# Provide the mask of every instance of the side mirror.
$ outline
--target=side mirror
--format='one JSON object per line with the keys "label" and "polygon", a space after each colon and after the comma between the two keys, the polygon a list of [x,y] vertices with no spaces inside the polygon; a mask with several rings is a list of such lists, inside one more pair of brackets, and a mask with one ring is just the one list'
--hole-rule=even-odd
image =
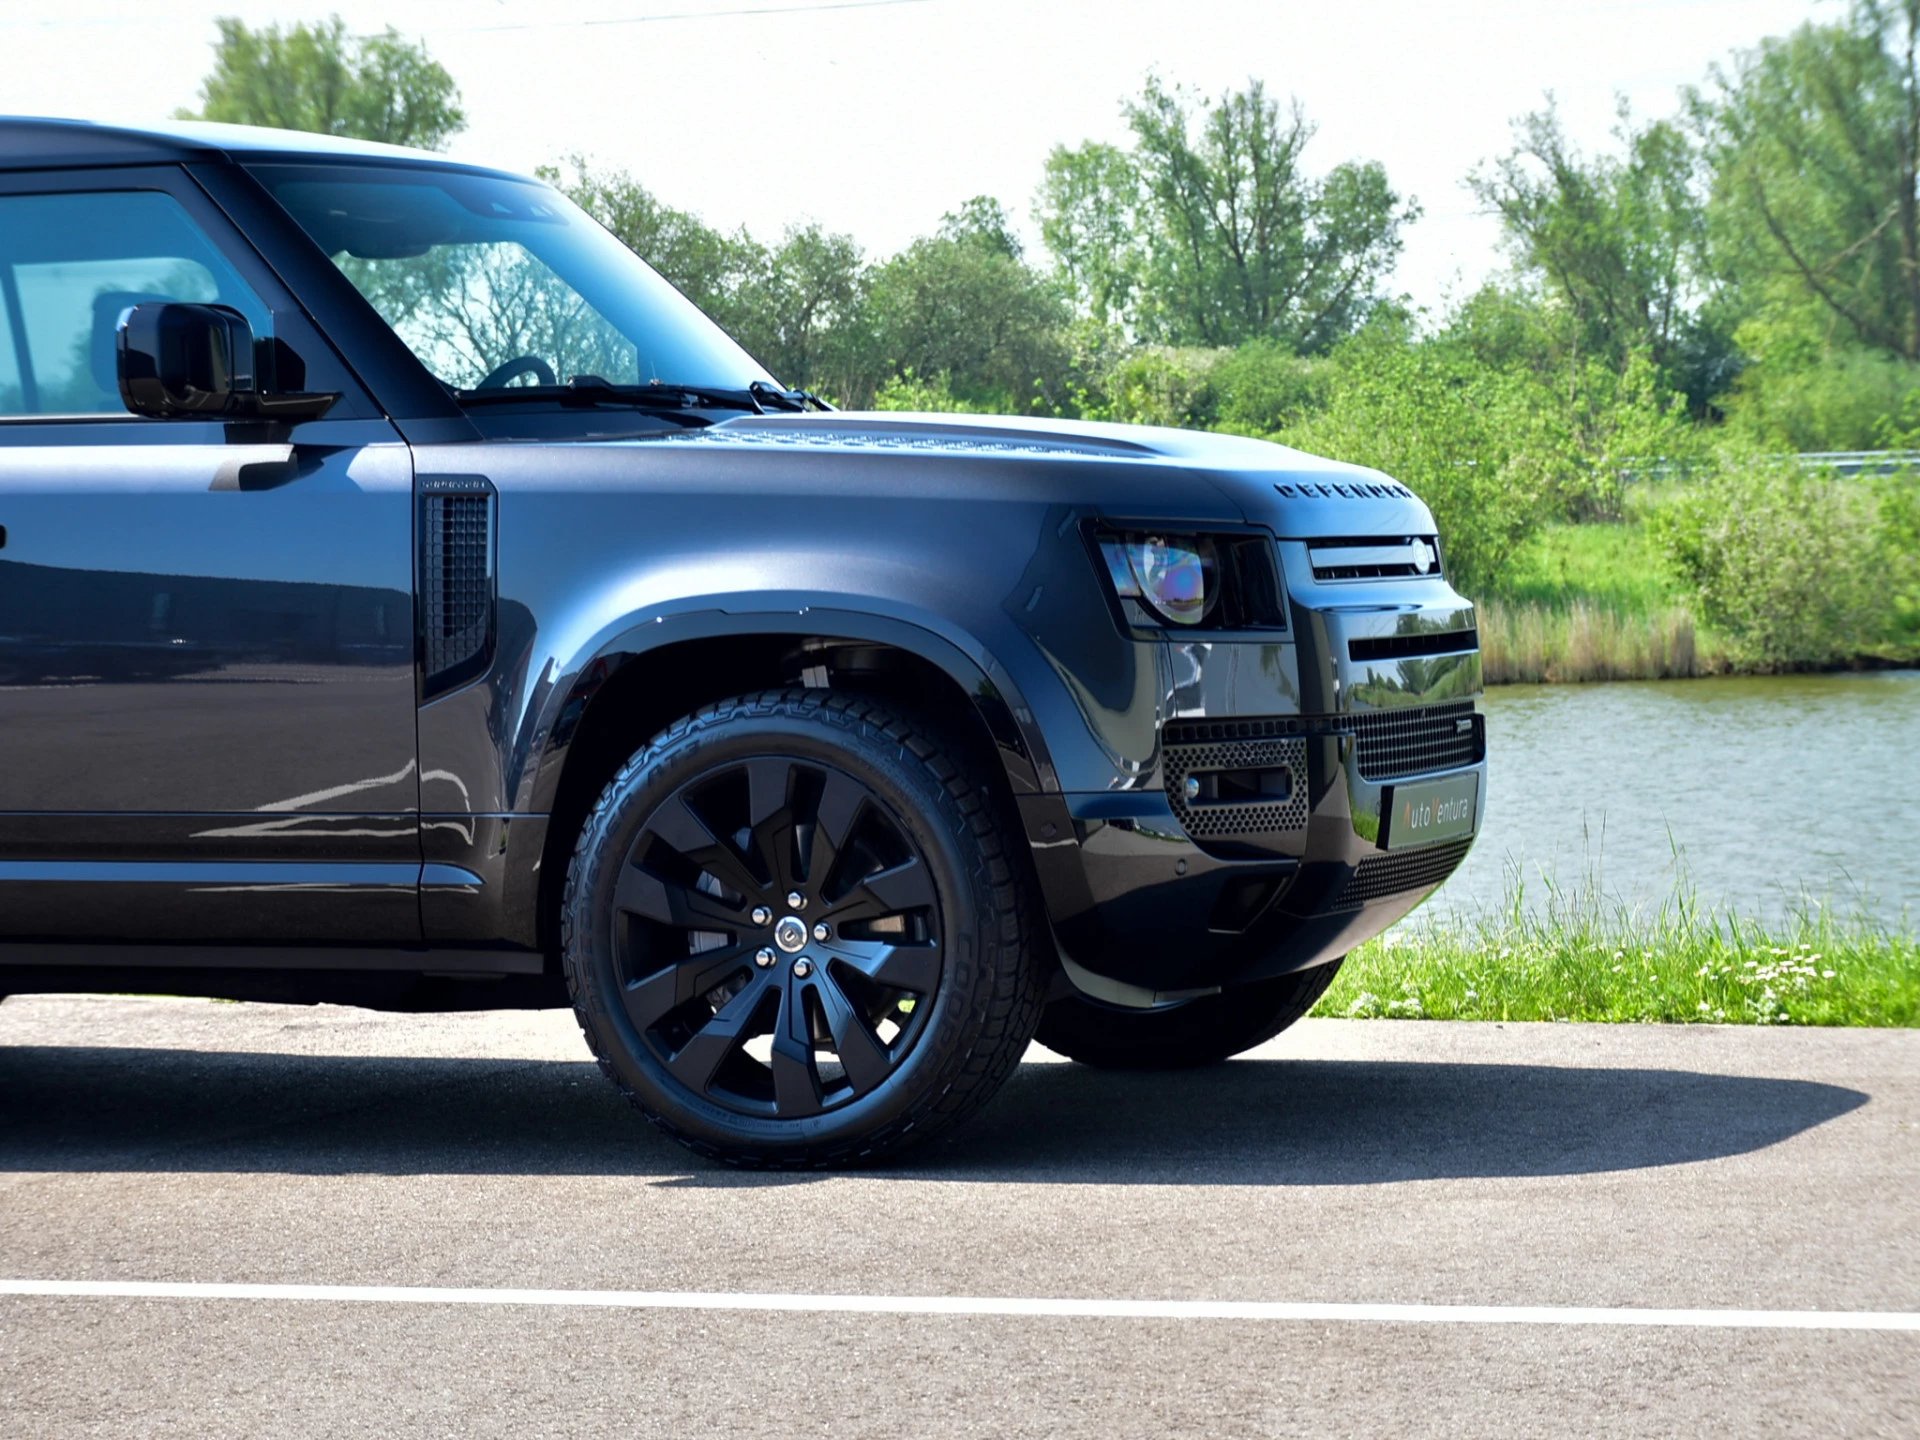
{"label": "side mirror", "polygon": [[294,421],[319,417],[339,398],[334,394],[272,393],[257,384],[255,369],[256,346],[250,325],[242,314],[228,306],[149,301],[131,306],[119,318],[116,337],[116,370],[122,400],[129,412],[151,418],[220,418]]}

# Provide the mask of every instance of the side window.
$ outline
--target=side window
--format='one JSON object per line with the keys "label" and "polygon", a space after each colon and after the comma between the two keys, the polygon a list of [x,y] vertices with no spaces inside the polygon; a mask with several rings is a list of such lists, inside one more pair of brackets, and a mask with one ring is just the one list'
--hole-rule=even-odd
{"label": "side window", "polygon": [[174,198],[157,190],[0,197],[0,416],[124,414],[114,368],[118,317],[132,304],[164,300],[227,304],[245,313],[258,338],[270,335],[271,317],[267,308]]}

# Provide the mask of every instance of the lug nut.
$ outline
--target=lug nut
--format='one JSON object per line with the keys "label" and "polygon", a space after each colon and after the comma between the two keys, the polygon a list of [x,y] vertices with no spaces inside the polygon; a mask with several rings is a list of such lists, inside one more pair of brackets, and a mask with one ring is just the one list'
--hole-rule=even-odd
{"label": "lug nut", "polygon": [[831,937],[831,931],[830,926],[823,921],[815,925],[813,929],[813,937],[818,942],[825,942]]}
{"label": "lug nut", "polygon": [[802,956],[793,963],[793,973],[795,977],[803,979],[809,976],[812,972],[812,963],[807,957]]}
{"label": "lug nut", "polygon": [[796,890],[788,893],[786,897],[786,903],[789,909],[796,911],[804,910],[807,903],[805,895]]}
{"label": "lug nut", "polygon": [[777,959],[775,951],[769,948],[760,948],[755,955],[755,964],[763,968],[772,966]]}
{"label": "lug nut", "polygon": [[763,926],[771,922],[772,912],[767,906],[755,906],[751,912],[750,918],[755,925]]}

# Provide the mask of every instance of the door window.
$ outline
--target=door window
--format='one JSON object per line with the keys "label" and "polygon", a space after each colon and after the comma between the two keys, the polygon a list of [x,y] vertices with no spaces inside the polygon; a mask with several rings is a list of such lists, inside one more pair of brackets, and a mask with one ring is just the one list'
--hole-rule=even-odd
{"label": "door window", "polygon": [[245,314],[258,338],[271,333],[271,312],[173,197],[156,190],[105,193],[0,196],[0,396],[0,416],[125,414],[115,373],[117,323],[127,307],[152,300],[226,304]]}

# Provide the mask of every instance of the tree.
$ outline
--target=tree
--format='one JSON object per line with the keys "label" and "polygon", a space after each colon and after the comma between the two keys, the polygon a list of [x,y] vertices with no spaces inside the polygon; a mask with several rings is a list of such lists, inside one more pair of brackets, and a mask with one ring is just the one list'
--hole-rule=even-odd
{"label": "tree", "polygon": [[1701,339],[1705,278],[1705,209],[1696,148],[1681,128],[1665,121],[1637,127],[1622,104],[1617,132],[1623,155],[1585,158],[1568,142],[1550,96],[1547,108],[1516,121],[1516,146],[1507,155],[1473,172],[1468,184],[1480,201],[1499,216],[1518,266],[1573,320],[1572,340],[1581,352],[1622,366],[1633,353],[1644,353],[1679,388],[1707,393],[1725,383],[1724,373],[1691,374],[1692,363],[1717,351]]}
{"label": "tree", "polygon": [[892,374],[911,372],[929,382],[941,376],[956,401],[969,405],[992,405],[1018,412],[1049,411],[1064,403],[1068,360],[1066,340],[1067,306],[1055,284],[1025,264],[1002,206],[987,197],[978,197],[945,217],[937,234],[919,239],[878,269],[872,280],[872,314],[880,349]]}
{"label": "tree", "polygon": [[1136,288],[1145,267],[1145,254],[1135,224],[1141,209],[1140,175],[1130,154],[1114,146],[1090,142],[1073,149],[1057,145],[1047,160],[1036,205],[1043,242],[1057,263],[1063,281],[1098,326],[1121,322],[1132,310]]}
{"label": "tree", "polygon": [[219,18],[214,68],[201,85],[201,111],[179,111],[179,117],[316,132],[426,148],[440,148],[466,125],[455,83],[444,68],[391,27],[376,36],[349,36],[340,17],[315,24],[298,23],[284,31],[275,24],[256,31],[234,16]]}
{"label": "tree", "polygon": [[1317,181],[1304,172],[1300,156],[1315,132],[1296,103],[1284,115],[1259,82],[1209,102],[1155,80],[1124,111],[1134,139],[1129,152],[1095,144],[1052,152],[1039,194],[1042,228],[1080,305],[1099,318],[1114,314],[1140,338],[1174,344],[1223,346],[1266,337],[1303,352],[1323,351],[1356,328],[1373,309],[1400,248],[1400,228],[1419,212],[1392,189],[1380,165],[1344,162]]}
{"label": "tree", "polygon": [[826,393],[849,405],[865,406],[885,377],[875,359],[868,308],[870,268],[853,237],[811,225],[789,228],[777,249],[762,253],[765,262],[743,287],[734,307],[738,340],[783,382]]}
{"label": "tree", "polygon": [[1763,311],[1815,314],[1830,337],[1920,361],[1920,22],[1920,0],[1856,0],[1843,23],[1802,26],[1784,38],[1771,38],[1713,75],[1713,93],[1691,96],[1714,176],[1711,221],[1723,262]]}
{"label": "tree", "polygon": [[544,166],[536,173],[565,193],[697,305],[725,325],[736,318],[738,300],[749,279],[765,267],[764,250],[743,231],[730,236],[717,231],[692,214],[667,205],[625,172],[595,172],[576,156],[564,169]]}

